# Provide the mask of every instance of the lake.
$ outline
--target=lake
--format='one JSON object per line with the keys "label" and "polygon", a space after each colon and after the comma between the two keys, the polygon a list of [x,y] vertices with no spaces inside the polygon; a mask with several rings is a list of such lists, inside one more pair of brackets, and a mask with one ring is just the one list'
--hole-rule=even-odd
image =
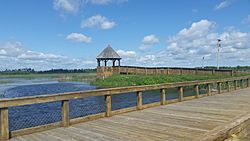
{"label": "lake", "polygon": [[[47,78],[32,79],[10,78],[0,78],[7,81],[11,81],[13,83],[1,84],[0,89],[1,98],[9,98],[18,97],[39,95],[78,91],[93,90],[98,88],[95,87],[83,82],[59,82],[55,79]],[[51,103],[46,103],[29,105],[9,108],[9,121],[10,131],[42,125],[61,121],[61,102],[49,102]],[[81,117],[98,113],[105,112],[105,100],[104,96],[97,96],[74,100],[70,100],[70,119]],[[116,110],[124,108],[136,106],[136,93],[126,93],[112,96],[112,110]],[[159,102],[160,98],[159,91],[147,91],[143,93],[143,104],[146,104],[154,102]],[[173,99],[178,97],[177,89],[171,89],[167,91],[167,99]],[[185,96],[194,95],[193,89],[187,88],[185,91]],[[200,92],[205,94],[205,90]]]}

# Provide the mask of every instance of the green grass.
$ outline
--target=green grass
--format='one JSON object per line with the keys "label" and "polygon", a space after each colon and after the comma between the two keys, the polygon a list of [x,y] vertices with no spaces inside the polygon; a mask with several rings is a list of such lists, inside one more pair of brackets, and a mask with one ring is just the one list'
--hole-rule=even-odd
{"label": "green grass", "polygon": [[8,80],[0,80],[0,84],[5,84],[14,83],[12,81]]}
{"label": "green grass", "polygon": [[107,78],[103,80],[102,79],[98,79],[95,81],[91,82],[92,85],[95,85],[101,87],[117,87],[128,86],[147,85],[156,84],[167,83],[182,82],[186,81],[205,80],[218,79],[229,78],[233,76],[223,75],[197,75],[185,74],[183,75],[114,75]]}
{"label": "green grass", "polygon": [[[96,73],[62,73],[40,74],[32,73],[30,74],[0,74],[0,78],[18,78],[25,79],[46,78],[53,78],[58,80],[59,81],[70,81],[85,82],[101,87],[119,87],[126,86],[147,85],[156,84],[167,83],[182,82],[186,81],[203,80],[219,79],[228,78],[232,76],[224,75],[193,75],[189,74],[183,75],[114,75],[107,78],[103,80],[101,79],[96,79]],[[0,84],[12,83],[11,82],[6,80],[2,80]]]}
{"label": "green grass", "polygon": [[52,78],[56,79],[60,81],[73,81],[86,82],[90,82],[95,80],[96,78],[96,73],[59,73],[43,74],[31,73],[29,74],[0,74],[0,78],[17,78],[28,79],[45,78]]}

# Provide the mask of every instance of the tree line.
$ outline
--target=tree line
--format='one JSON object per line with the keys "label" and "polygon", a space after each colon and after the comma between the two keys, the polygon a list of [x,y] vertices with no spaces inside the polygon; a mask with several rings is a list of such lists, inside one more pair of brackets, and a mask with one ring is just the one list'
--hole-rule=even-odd
{"label": "tree line", "polygon": [[0,71],[0,73],[11,74],[24,74],[35,73],[42,74],[57,73],[92,73],[96,72],[96,69],[53,69],[49,70],[35,71],[34,69],[30,68],[24,68],[22,69],[8,69]]}

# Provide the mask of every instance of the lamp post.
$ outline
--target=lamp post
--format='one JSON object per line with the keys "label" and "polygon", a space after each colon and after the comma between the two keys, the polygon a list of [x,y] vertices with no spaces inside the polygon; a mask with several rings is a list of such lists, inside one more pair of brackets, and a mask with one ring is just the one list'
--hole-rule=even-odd
{"label": "lamp post", "polygon": [[219,69],[220,53],[221,43],[222,40],[221,39],[217,39],[217,69]]}
{"label": "lamp post", "polygon": [[202,68],[204,68],[204,63],[205,57],[203,55],[202,60]]}

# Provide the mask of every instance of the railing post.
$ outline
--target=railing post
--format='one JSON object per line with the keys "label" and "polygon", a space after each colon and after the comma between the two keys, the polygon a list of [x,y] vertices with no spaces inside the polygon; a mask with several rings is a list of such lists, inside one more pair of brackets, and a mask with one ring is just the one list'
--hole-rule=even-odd
{"label": "railing post", "polygon": [[241,85],[241,89],[245,88],[244,87],[244,80],[242,78],[240,81]]}
{"label": "railing post", "polygon": [[227,92],[230,92],[230,84],[227,80],[226,84],[227,86]]}
{"label": "railing post", "polygon": [[212,75],[215,75],[215,70],[213,68],[212,73]]}
{"label": "railing post", "polygon": [[142,92],[140,91],[138,92],[137,93],[137,110],[142,110]]}
{"label": "railing post", "polygon": [[179,102],[183,101],[183,87],[179,87],[178,90],[179,88]]}
{"label": "railing post", "polygon": [[1,140],[8,140],[10,138],[9,134],[9,130],[8,115],[8,108],[1,108],[0,111],[0,116],[1,120],[0,118],[1,122],[0,124],[1,128],[0,127],[1,132],[0,130],[1,136]]}
{"label": "railing post", "polygon": [[195,85],[195,97],[198,98],[199,96],[199,85]]}
{"label": "railing post", "polygon": [[237,80],[234,80],[234,90],[237,90]]}
{"label": "railing post", "polygon": [[217,85],[218,94],[221,94],[221,82],[218,82]]}
{"label": "railing post", "polygon": [[247,87],[250,87],[250,79],[248,77],[247,82]]}
{"label": "railing post", "polygon": [[160,99],[161,105],[165,105],[166,97],[165,89],[161,89],[160,92]]}
{"label": "railing post", "polygon": [[231,70],[231,76],[234,76],[234,72],[235,71]]}
{"label": "railing post", "polygon": [[110,117],[111,115],[111,96],[109,95],[105,95],[106,109],[105,115],[106,117]]}
{"label": "railing post", "polygon": [[208,96],[211,96],[211,84],[207,84],[207,92]]}
{"label": "railing post", "polygon": [[61,108],[62,110],[62,126],[64,127],[68,127],[69,125],[69,119],[70,121],[69,116],[69,100],[64,100],[63,99]]}

